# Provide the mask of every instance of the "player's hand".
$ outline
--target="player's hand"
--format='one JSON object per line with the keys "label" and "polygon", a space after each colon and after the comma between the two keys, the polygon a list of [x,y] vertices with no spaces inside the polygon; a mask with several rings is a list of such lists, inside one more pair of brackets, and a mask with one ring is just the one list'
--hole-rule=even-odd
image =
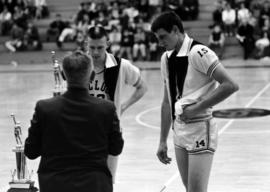
{"label": "player's hand", "polygon": [[196,109],[196,104],[191,104],[193,105],[189,105],[185,107],[184,106],[183,112],[180,116],[180,119],[185,122],[189,119],[193,118],[198,112],[197,107]]}
{"label": "player's hand", "polygon": [[171,158],[167,156],[167,150],[168,152],[167,144],[163,142],[159,144],[159,147],[157,152],[157,156],[162,163],[165,164],[170,164],[171,160],[172,160]]}

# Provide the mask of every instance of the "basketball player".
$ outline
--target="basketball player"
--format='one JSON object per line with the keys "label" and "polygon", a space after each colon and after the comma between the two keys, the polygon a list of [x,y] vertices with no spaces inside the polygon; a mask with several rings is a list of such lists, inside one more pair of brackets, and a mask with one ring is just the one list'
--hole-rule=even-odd
{"label": "basketball player", "polygon": [[[116,107],[117,113],[120,118],[124,111],[140,99],[146,92],[147,88],[145,83],[142,79],[139,69],[133,65],[128,60],[115,57],[111,54],[106,51],[107,47],[108,49],[109,42],[106,31],[102,26],[99,25],[91,27],[88,31],[87,46],[86,51],[92,56],[94,64],[95,75],[93,80],[89,83],[89,93],[94,96],[97,97],[113,101]],[[113,177],[114,182],[117,165],[118,156],[108,156],[108,165]],[[135,88],[134,92],[132,93],[130,97],[123,101],[122,98],[123,92],[126,91],[125,85],[131,86]]]}
{"label": "basketball player", "polygon": [[171,162],[171,158],[167,154],[167,138],[172,123],[175,151],[177,163],[183,183],[187,192],[206,192],[212,164],[213,156],[217,146],[217,141],[218,131],[212,116],[211,108],[218,103],[229,97],[233,93],[238,90],[238,86],[232,79],[224,69],[215,53],[206,46],[190,38],[184,31],[181,19],[174,12],[164,12],[155,19],[152,24],[151,29],[157,37],[161,46],[166,47],[166,52],[162,55],[161,62],[161,71],[164,82],[164,95],[161,108],[161,126],[160,141],[157,153],[158,158],[162,163],[167,164]]}

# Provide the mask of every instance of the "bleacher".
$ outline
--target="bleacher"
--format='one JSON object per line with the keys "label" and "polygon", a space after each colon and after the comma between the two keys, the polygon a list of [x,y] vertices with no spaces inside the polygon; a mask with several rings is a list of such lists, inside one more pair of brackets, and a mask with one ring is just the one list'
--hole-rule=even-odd
{"label": "bleacher", "polygon": [[[45,19],[37,20],[35,21],[35,25],[38,27],[41,39],[43,43],[43,51],[31,51],[17,52],[11,56],[4,46],[4,42],[10,38],[7,36],[0,36],[0,53],[2,58],[2,62],[6,63],[10,63],[13,58],[20,63],[51,63],[50,52],[54,49],[59,57],[63,56],[66,52],[66,51],[75,49],[76,47],[75,43],[71,42],[65,42],[63,50],[59,50],[55,42],[46,42],[46,32],[48,28],[49,24],[54,18],[56,13],[60,13],[65,20],[69,19],[78,11],[79,5],[79,1],[67,0],[47,0],[48,7],[50,11],[50,17]],[[199,6],[200,11],[198,19],[194,21],[185,21],[184,24],[185,30],[193,37],[199,41],[207,45],[210,32],[209,25],[213,24],[212,23],[212,14],[214,7],[213,0],[199,0],[200,8]],[[236,39],[232,37],[227,37],[225,45],[224,58],[238,57],[242,55],[242,50],[238,43]],[[29,57],[24,56],[27,54]]]}

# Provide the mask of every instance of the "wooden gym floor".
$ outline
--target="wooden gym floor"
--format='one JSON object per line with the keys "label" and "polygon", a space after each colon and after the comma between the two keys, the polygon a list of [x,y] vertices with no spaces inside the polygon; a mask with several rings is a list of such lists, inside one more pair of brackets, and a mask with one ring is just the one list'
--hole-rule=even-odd
{"label": "wooden gym floor", "polygon": [[[169,155],[174,159],[170,165],[164,165],[159,162],[155,155],[159,140],[160,106],[162,95],[160,72],[159,70],[143,70],[142,74],[149,87],[147,94],[137,103],[129,109],[122,117],[122,125],[124,134],[125,144],[124,150],[120,158],[117,177],[117,182],[114,186],[115,192],[158,192],[162,190],[168,192],[185,191],[178,175],[174,154],[171,133],[168,141],[169,151]],[[209,192],[270,192],[270,151],[268,147],[270,146],[270,117],[264,117],[236,120],[217,119],[219,127],[219,132],[220,136],[218,149],[215,155],[209,185]],[[18,121],[20,121],[23,129],[23,138],[27,136],[27,132],[34,109],[35,104],[38,99],[46,98],[52,96],[53,83],[53,74],[48,67],[38,66],[18,66],[19,71],[9,69],[11,66],[0,68],[0,141],[0,192],[6,191],[8,183],[11,179],[11,175],[10,171],[15,168],[15,156],[12,149],[15,144],[15,139],[13,133],[13,122],[10,116],[11,113],[15,113]],[[228,68],[228,72],[236,79],[240,86],[240,91],[227,100],[217,106],[215,108],[246,107],[256,107],[270,109],[270,72],[269,68]],[[36,172],[39,160],[28,161],[28,168],[35,171],[33,178],[37,178]]]}

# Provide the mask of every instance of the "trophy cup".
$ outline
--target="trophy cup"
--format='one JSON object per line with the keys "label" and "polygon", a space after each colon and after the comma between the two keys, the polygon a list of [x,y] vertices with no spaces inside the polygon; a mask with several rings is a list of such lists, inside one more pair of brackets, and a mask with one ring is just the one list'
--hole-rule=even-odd
{"label": "trophy cup", "polygon": [[53,51],[51,52],[52,56],[53,67],[54,75],[54,83],[55,83],[54,87],[53,96],[56,96],[61,94],[62,87],[61,76],[61,72],[60,63],[59,65],[58,60],[55,59],[55,51]]}
{"label": "trophy cup", "polygon": [[[17,145],[14,147],[12,151],[15,152],[16,158],[16,169],[14,169],[11,173],[12,179],[10,183],[9,181],[10,188],[7,192],[33,192],[38,190],[34,186],[34,181],[30,180],[33,173],[33,170],[30,175],[29,172],[27,174],[26,162],[26,158],[24,152],[24,147],[21,138],[22,133],[21,129],[20,122],[17,122],[14,114],[11,114],[11,116],[15,125],[14,128],[14,134],[16,142]],[[17,176],[17,178],[16,179],[13,177]]]}

